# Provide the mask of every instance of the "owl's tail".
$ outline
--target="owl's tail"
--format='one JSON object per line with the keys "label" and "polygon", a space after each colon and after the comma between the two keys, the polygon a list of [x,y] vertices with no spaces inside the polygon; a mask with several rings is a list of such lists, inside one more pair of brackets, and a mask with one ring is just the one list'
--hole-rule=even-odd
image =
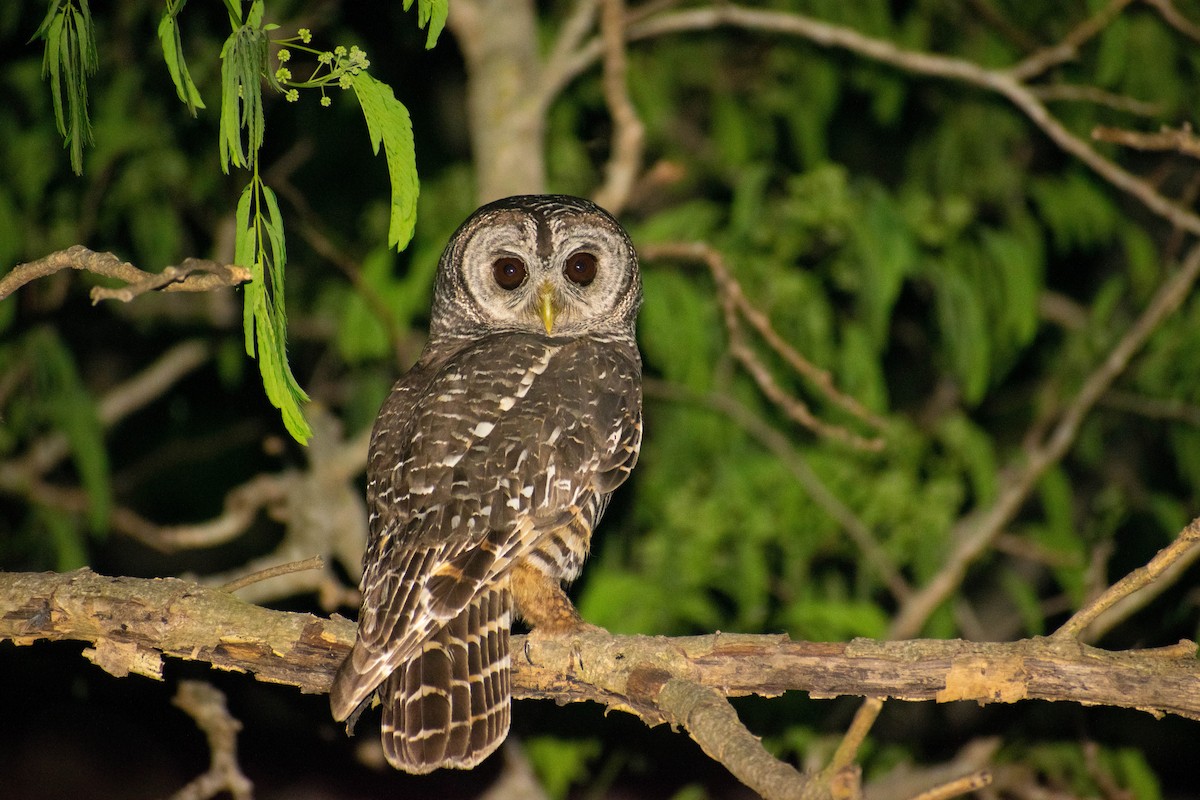
{"label": "owl's tail", "polygon": [[421,652],[387,678],[380,688],[382,706],[382,739],[385,756],[392,767],[420,775],[444,767],[468,769],[475,766],[498,747],[509,731],[511,702],[509,641],[512,601],[510,590],[505,586],[482,591],[466,608],[423,645]]}

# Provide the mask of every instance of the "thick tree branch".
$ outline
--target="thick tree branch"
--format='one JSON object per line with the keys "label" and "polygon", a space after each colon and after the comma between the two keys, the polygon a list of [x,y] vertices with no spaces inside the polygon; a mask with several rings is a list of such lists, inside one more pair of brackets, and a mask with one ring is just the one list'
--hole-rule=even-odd
{"label": "thick tree branch", "polygon": [[[515,637],[513,649],[529,657],[514,659],[514,695],[568,702],[592,700],[657,723],[670,719],[670,709],[648,703],[646,674],[689,682],[733,696],[803,690],[816,699],[850,695],[911,700],[1002,702],[1036,699],[1139,709],[1158,716],[1169,713],[1200,721],[1200,667],[1192,642],[1158,650],[1107,652],[1070,640],[1034,639],[1009,643],[922,640],[891,642],[857,640],[847,643],[796,642],[783,636],[726,634],[675,638],[613,635],[597,630],[566,639]],[[108,578],[83,569],[72,573],[0,573],[0,639],[27,646],[40,639],[84,641],[92,645],[85,655],[119,677],[131,672],[161,678],[162,656],[207,662],[219,669],[253,673],[259,680],[295,686],[307,693],[327,692],[335,669],[353,642],[355,627],[350,620],[270,610],[249,604],[226,592],[177,579]]]}
{"label": "thick tree branch", "polygon": [[469,123],[477,183],[476,198],[481,203],[515,194],[544,192],[546,183],[544,152],[546,118],[541,98],[530,89],[539,85],[540,64],[537,51],[537,27],[532,0],[497,2],[491,0],[461,0],[451,3],[447,24],[458,42],[464,57],[468,75],[467,94]]}

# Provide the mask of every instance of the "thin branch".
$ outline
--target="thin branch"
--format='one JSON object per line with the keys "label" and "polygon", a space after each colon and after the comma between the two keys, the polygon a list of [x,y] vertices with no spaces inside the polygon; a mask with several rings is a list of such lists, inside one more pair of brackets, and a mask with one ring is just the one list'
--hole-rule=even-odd
{"label": "thin branch", "polygon": [[948,800],[989,786],[992,782],[992,771],[984,769],[961,777],[913,796],[912,800]]}
{"label": "thin branch", "polygon": [[253,522],[261,509],[280,503],[286,498],[290,480],[286,475],[260,474],[229,491],[225,496],[222,514],[204,522],[175,525],[159,525],[145,520],[130,525],[123,531],[150,547],[168,553],[181,550],[213,547],[232,540],[242,534]]}
{"label": "thin branch", "polygon": [[1200,43],[1200,27],[1188,19],[1176,8],[1171,0],[1142,0],[1147,4],[1157,10],[1165,22],[1185,36]]}
{"label": "thin branch", "polygon": [[[904,49],[889,41],[867,36],[851,28],[827,23],[794,13],[747,8],[730,3],[666,13],[627,26],[626,34],[633,42],[667,35],[728,27],[799,38],[822,47],[842,49],[906,72],[967,84],[1005,97],[1060,148],[1084,163],[1110,184],[1134,197],[1151,211],[1181,229],[1200,236],[1200,215],[1183,205],[1159,193],[1152,185],[1116,165],[1062,125],[1038,98],[1036,90],[1024,83],[1020,71],[989,69],[963,59]],[[1132,0],[1117,0],[1073,31],[1061,45],[1043,52],[1037,61],[1024,60],[1016,69],[1029,72],[1050,62],[1050,55],[1072,57],[1063,44],[1079,46],[1096,32],[1096,23],[1118,12]],[[560,65],[561,72],[542,75],[544,91],[558,91],[601,57],[603,47],[595,38],[579,48],[574,58]]]}
{"label": "thin branch", "polygon": [[1183,575],[1200,557],[1200,548],[1193,547],[1168,566],[1154,582],[1116,602],[1097,617],[1080,636],[1081,641],[1090,643],[1100,640],[1104,635],[1151,603],[1170,587],[1176,585]]}
{"label": "thin branch", "polygon": [[1167,571],[1189,553],[1200,539],[1200,517],[1186,526],[1171,545],[1159,551],[1151,561],[1131,572],[1081,609],[1052,634],[1052,638],[1068,638],[1080,636],[1102,614],[1126,598],[1160,580]]}
{"label": "thin branch", "polygon": [[[406,369],[415,357],[412,346],[387,300],[364,278],[361,263],[343,251],[333,239],[323,218],[312,209],[307,196],[292,183],[289,175],[280,170],[281,174],[271,177],[269,181],[279,194],[286,198],[299,215],[301,224],[296,227],[300,236],[317,254],[325,259],[343,274],[366,305],[369,312],[384,330],[393,353],[401,369]],[[304,143],[311,147],[311,142],[305,138]],[[302,149],[299,144],[293,149]]]}
{"label": "thin branch", "polygon": [[210,768],[172,796],[170,800],[206,800],[227,792],[236,800],[250,800],[253,795],[253,784],[240,769],[237,757],[237,735],[243,725],[228,712],[225,695],[209,683],[195,680],[181,681],[172,703],[190,715],[207,738],[210,754]]}
{"label": "thin branch", "polygon": [[1166,108],[1161,102],[1146,101],[1121,95],[1095,87],[1055,83],[1031,86],[1030,92],[1044,102],[1064,101],[1069,102],[1085,102],[1138,116],[1156,117],[1162,114]]}
{"label": "thin branch", "polygon": [[837,389],[830,373],[814,365],[783,340],[773,328],[769,320],[748,301],[743,290],[728,268],[721,253],[704,243],[662,243],[641,248],[646,259],[666,258],[699,261],[709,268],[721,296],[725,323],[730,339],[730,352],[743,366],[765,395],[795,422],[816,434],[868,452],[877,452],[886,445],[882,438],[864,438],[840,426],[830,424],[816,417],[804,402],[784,391],[750,346],[740,319],[745,318],[775,352],[799,374],[819,389],[828,400],[861,421],[879,430],[887,425],[884,421],[852,397]]}
{"label": "thin branch", "polygon": [[1149,419],[1183,423],[1195,427],[1200,427],[1200,407],[1180,400],[1152,397],[1119,390],[1110,390],[1100,399],[1099,404],[1104,407],[1121,411]]}
{"label": "thin branch", "polygon": [[624,28],[625,9],[623,0],[602,0],[600,20],[601,34],[604,45],[603,72],[603,91],[614,127],[610,157],[606,169],[605,183],[596,191],[595,202],[615,215],[619,214],[629,199],[636,179],[641,169],[644,138],[644,128],[629,97]]}
{"label": "thin branch", "polygon": [[18,265],[0,280],[0,300],[4,299],[21,287],[33,280],[70,268],[124,281],[130,285],[119,289],[93,287],[91,295],[94,304],[104,299],[130,300],[136,296],[152,290],[202,292],[239,285],[252,279],[251,272],[240,266],[193,258],[185,259],[179,266],[168,266],[159,274],[145,272],[111,253],[97,253],[79,244],[67,249],[53,253],[37,260]]}
{"label": "thin branch", "polygon": [[1000,737],[989,737],[970,741],[961,747],[950,761],[933,765],[917,766],[909,762],[902,762],[881,775],[875,775],[864,791],[865,800],[909,800],[922,792],[960,780],[964,776],[976,775],[985,770],[1003,746]]}
{"label": "thin branch", "polygon": [[259,570],[223,584],[219,588],[223,591],[231,593],[250,585],[279,576],[311,570],[320,570],[324,568],[325,564],[323,557],[319,555],[302,560],[294,561]]}
{"label": "thin branch", "polygon": [[883,707],[883,699],[876,697],[869,697],[859,706],[851,723],[833,755],[827,768],[827,773],[835,773],[848,767],[854,763],[860,750]]}
{"label": "thin branch", "polygon": [[1022,464],[1013,466],[1003,472],[999,490],[992,504],[961,519],[955,526],[951,536],[953,547],[943,566],[930,582],[902,604],[889,629],[890,638],[908,638],[916,635],[936,608],[955,591],[965,577],[968,567],[986,551],[1016,514],[1042,476],[1063,458],[1074,442],[1087,415],[1162,322],[1187,298],[1200,274],[1200,247],[1199,243],[1193,247],[1179,270],[1161,285],[1136,321],[1121,337],[1106,357],[1087,378],[1049,434],[1025,445]]}
{"label": "thin branch", "polygon": [[1094,128],[1091,135],[1095,140],[1115,143],[1138,150],[1149,151],[1166,151],[1177,152],[1200,160],[1200,137],[1196,136],[1190,125],[1185,124],[1178,129],[1164,128],[1156,134],[1102,126]]}
{"label": "thin branch", "polygon": [[[180,380],[206,362],[211,354],[210,346],[199,340],[188,340],[172,347],[143,370],[109,389],[98,401],[96,407],[97,418],[103,427],[109,428],[164,395]],[[25,455],[11,462],[13,469],[29,475],[43,475],[63,459],[70,451],[66,436],[56,432],[33,442]]]}
{"label": "thin branch", "polygon": [[581,46],[595,22],[600,0],[580,0],[562,26],[558,36],[545,62],[542,70],[539,100],[543,109],[547,110],[562,87],[545,78],[563,73],[566,64],[570,63],[574,54]]}
{"label": "thin branch", "polygon": [[970,5],[976,15],[1000,34],[1021,49],[1027,51],[1035,51],[1041,47],[1041,43],[1028,31],[1010,21],[986,0],[969,0]]}
{"label": "thin branch", "polygon": [[1020,81],[1026,81],[1057,65],[1076,58],[1081,47],[1102,32],[1133,0],[1111,0],[1106,6],[1071,30],[1059,43],[1037,51],[1026,58],[1010,70],[1011,76]]}

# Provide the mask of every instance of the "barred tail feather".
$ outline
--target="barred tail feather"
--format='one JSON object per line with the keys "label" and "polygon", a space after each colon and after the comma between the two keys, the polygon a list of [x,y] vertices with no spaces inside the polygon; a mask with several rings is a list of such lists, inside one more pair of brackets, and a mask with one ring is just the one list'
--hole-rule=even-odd
{"label": "barred tail feather", "polygon": [[388,677],[379,690],[383,704],[382,739],[386,758],[393,767],[419,775],[444,767],[470,769],[499,747],[509,730],[511,701],[509,639],[512,599],[507,586],[483,591],[464,610],[424,644],[418,654]]}

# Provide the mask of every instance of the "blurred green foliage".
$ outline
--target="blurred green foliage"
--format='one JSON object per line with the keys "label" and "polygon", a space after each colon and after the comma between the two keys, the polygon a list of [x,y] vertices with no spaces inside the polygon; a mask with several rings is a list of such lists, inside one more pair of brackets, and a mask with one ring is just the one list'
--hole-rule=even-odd
{"label": "blurred green foliage", "polygon": [[[1003,468],[1021,465],[1028,432],[1052,423],[1176,265],[1183,238],[1049,142],[1019,111],[983,91],[914,76],[784,37],[725,31],[654,38],[630,49],[630,93],[647,130],[647,164],[669,176],[634,196],[624,218],[639,245],[702,240],[721,252],[746,295],[782,338],[887,423],[884,450],[871,454],[813,434],[787,419],[732,357],[714,279],[701,265],[646,259],[641,339],[647,374],[647,439],[634,479],[615,501],[576,595],[584,617],[613,631],[664,634],[761,630],[821,641],[884,636],[899,602],[813,487],[835,498],[865,526],[893,568],[918,588],[942,569],[957,521],[996,500]],[[437,258],[449,234],[473,208],[470,157],[462,130],[461,68],[450,37],[428,52],[445,18],[445,3],[419,3],[420,32],[402,9],[271,0],[265,16],[290,34],[305,23],[326,41],[358,42],[381,83],[355,82],[362,108],[337,93],[331,107],[264,94],[261,166],[287,230],[288,354],[307,389],[358,431],[369,424],[391,381],[419,350]],[[70,47],[60,63],[27,42],[41,18],[27,3],[0,6],[0,90],[0,270],[80,242],[154,271],[189,256],[227,258],[243,180],[218,171],[212,145],[221,130],[221,50],[230,26],[219,4],[158,7],[121,3],[74,30],[94,29],[98,66]],[[98,279],[71,273],[33,283],[0,307],[0,457],[13,464],[53,432],[64,436],[69,456],[42,477],[82,489],[87,503],[63,506],[7,482],[0,564],[7,569],[66,569],[87,562],[157,575],[156,561],[104,537],[113,503],[143,509],[161,523],[202,519],[193,506],[162,500],[147,463],[166,463],[207,509],[256,468],[300,461],[294,450],[265,456],[256,442],[279,431],[261,390],[226,354],[130,422],[105,432],[95,400],[180,339],[202,335],[228,355],[242,334],[217,300],[180,295],[89,307],[84,290]],[[1196,512],[1200,479],[1200,305],[1191,299],[1162,326],[1085,423],[1068,457],[1043,477],[998,546],[974,565],[962,589],[926,623],[924,635],[1011,639],[1048,633],[1106,582],[1143,563]],[[1045,81],[1088,86],[1156,105],[1151,119],[1100,103],[1058,102],[1050,108],[1079,137],[1101,124],[1148,130],[1193,119],[1200,102],[1200,51],[1147,7],[1127,10]],[[1001,68],[1061,38],[1102,3],[799,2],[773,3],[903,45]],[[1137,797],[1160,797],[1159,764],[1119,736],[1090,755],[1074,738],[1025,732],[999,755],[1065,792],[1096,794],[1101,773]],[[547,112],[549,190],[587,194],[602,178],[609,129],[598,72],[574,81]],[[1196,635],[1195,597],[1179,588],[1104,640],[1112,646],[1164,644]],[[539,738],[527,748],[554,797],[586,782],[602,758],[596,742]],[[874,434],[752,334],[751,347],[779,385],[825,420],[864,436]],[[882,742],[868,756],[868,778],[910,758],[944,754],[946,737],[969,737],[989,723],[956,718],[948,735],[929,719],[916,734],[936,743]],[[1095,146],[1175,195],[1197,185],[1194,164]],[[800,753],[838,726],[766,714],[762,730],[781,752]],[[542,24],[549,40],[570,12],[566,4],[548,4]],[[398,156],[414,140],[421,194]],[[87,114],[72,106],[71,82],[87,82]],[[172,446],[179,439],[206,442],[190,457]],[[364,111],[371,141],[386,163],[372,157],[361,138]],[[88,3],[57,0],[58,6],[84,18]],[[783,435],[786,459],[762,434]],[[1177,4],[1196,20],[1200,5]]]}

